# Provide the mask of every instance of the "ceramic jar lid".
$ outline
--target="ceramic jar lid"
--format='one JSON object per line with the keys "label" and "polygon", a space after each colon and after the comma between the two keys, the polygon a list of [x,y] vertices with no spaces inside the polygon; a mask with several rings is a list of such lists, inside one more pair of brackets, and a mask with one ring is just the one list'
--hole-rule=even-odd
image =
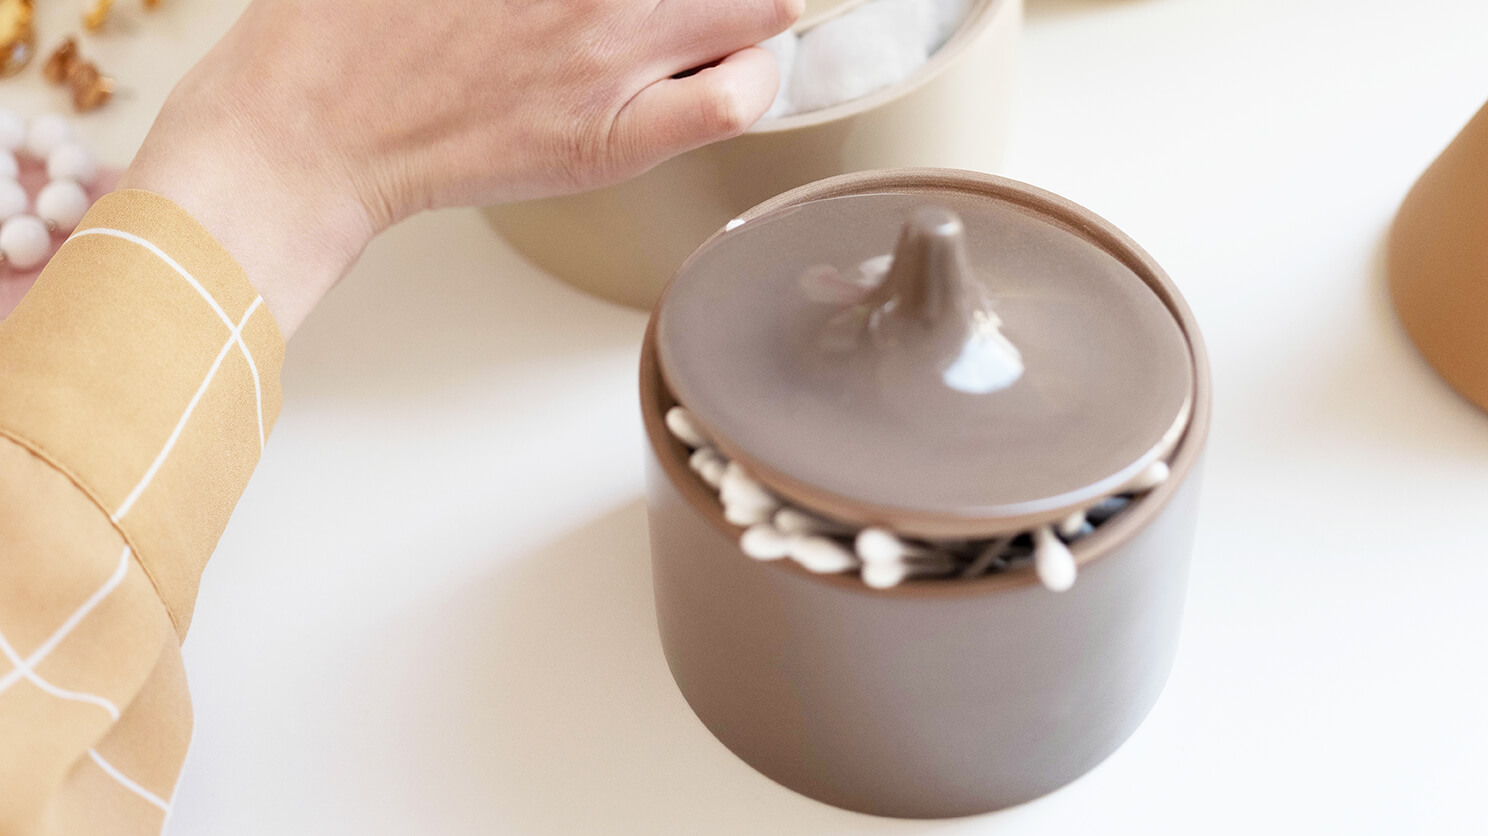
{"label": "ceramic jar lid", "polygon": [[888,525],[907,534],[930,537],[990,536],[1086,506],[1114,492],[1171,449],[1189,419],[1194,387],[1193,359],[1184,335],[1166,305],[1132,269],[1071,227],[1022,207],[972,193],[911,189],[816,200],[752,220],[708,242],[684,265],[663,299],[657,322],[657,354],[665,384],[723,451],[783,498],[850,523]]}

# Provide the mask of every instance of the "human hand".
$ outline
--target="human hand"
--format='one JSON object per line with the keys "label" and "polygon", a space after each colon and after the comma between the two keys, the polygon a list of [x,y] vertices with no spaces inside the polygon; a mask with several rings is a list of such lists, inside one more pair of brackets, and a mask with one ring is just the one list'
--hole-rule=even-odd
{"label": "human hand", "polygon": [[[786,29],[800,14],[803,0],[444,0],[255,0],[235,26],[173,92],[120,187],[149,189],[172,199],[196,216],[242,264],[287,336],[348,268],[371,237],[403,217],[430,208],[533,198],[602,186],[639,174],[668,157],[742,132],[769,109],[778,81],[773,57],[752,45]],[[716,60],[717,64],[681,79],[674,75]]]}

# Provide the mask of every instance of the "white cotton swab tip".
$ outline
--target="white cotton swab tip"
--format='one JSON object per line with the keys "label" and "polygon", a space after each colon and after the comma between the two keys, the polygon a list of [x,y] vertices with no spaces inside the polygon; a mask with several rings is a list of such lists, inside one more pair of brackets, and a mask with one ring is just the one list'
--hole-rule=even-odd
{"label": "white cotton swab tip", "polygon": [[757,524],[748,528],[740,537],[740,548],[748,556],[756,560],[771,561],[785,557],[789,552],[792,537],[767,524]]}
{"label": "white cotton swab tip", "polygon": [[724,518],[731,524],[743,527],[749,527],[764,523],[768,523],[775,508],[773,504],[762,505],[746,501],[736,500],[732,501],[724,500]]}
{"label": "white cotton swab tip", "polygon": [[674,406],[665,413],[664,421],[671,434],[684,444],[692,448],[699,448],[708,444],[707,438],[703,434],[690,414],[684,407]]}
{"label": "white cotton swab tip", "polygon": [[779,506],[778,501],[761,485],[756,481],[736,462],[728,462],[720,478],[719,490],[724,503],[737,502],[762,506],[767,505],[772,506],[772,511]]}
{"label": "white cotton swab tip", "polygon": [[811,535],[849,535],[854,531],[851,526],[831,521],[791,507],[782,507],[775,515],[773,521],[776,528],[788,534]]}
{"label": "white cotton swab tip", "polygon": [[873,565],[893,564],[901,561],[909,554],[909,550],[901,540],[886,529],[875,527],[870,527],[861,530],[855,539],[855,548],[858,555],[866,564]]}
{"label": "white cotton swab tip", "polygon": [[716,490],[720,487],[721,481],[728,462],[717,450],[711,447],[700,447],[693,452],[689,459],[689,465],[707,485]]}
{"label": "white cotton swab tip", "polygon": [[867,586],[876,589],[887,589],[895,587],[908,577],[910,573],[909,565],[904,563],[890,563],[886,564],[865,564],[861,572],[862,579]]}
{"label": "white cotton swab tip", "polygon": [[1056,592],[1068,591],[1074,585],[1077,574],[1077,567],[1073,556],[1068,548],[1058,537],[1051,526],[1042,526],[1034,531],[1034,558],[1035,570],[1040,580],[1046,588]]}
{"label": "white cotton swab tip", "polygon": [[1170,477],[1170,469],[1167,463],[1162,461],[1158,461],[1148,465],[1123,487],[1123,492],[1132,493],[1140,493],[1148,491],[1164,483]]}
{"label": "white cotton swab tip", "polygon": [[749,475],[736,462],[730,462],[724,467],[719,486],[720,498],[723,504],[725,519],[734,525],[747,526],[768,522],[780,506],[779,501]]}
{"label": "white cotton swab tip", "polygon": [[1059,535],[1067,540],[1080,535],[1087,524],[1086,516],[1083,510],[1072,514],[1060,521],[1057,526]]}
{"label": "white cotton swab tip", "polygon": [[857,567],[859,562],[850,550],[833,540],[823,537],[793,537],[789,547],[789,556],[809,571],[821,574],[840,573]]}

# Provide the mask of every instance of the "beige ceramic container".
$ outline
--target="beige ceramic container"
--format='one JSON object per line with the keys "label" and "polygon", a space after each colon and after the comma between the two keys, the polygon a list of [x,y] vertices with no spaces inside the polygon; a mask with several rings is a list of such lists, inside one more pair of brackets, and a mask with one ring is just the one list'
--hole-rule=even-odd
{"label": "beige ceramic container", "polygon": [[802,30],[862,3],[867,0],[805,0],[801,17],[796,28]]}
{"label": "beige ceramic container", "polygon": [[[1104,220],[1068,201],[1014,181],[969,172],[917,169],[847,175],[794,190],[743,214],[744,223],[711,239],[683,267],[653,315],[641,357],[641,406],[649,443],[647,487],[657,616],[664,653],[680,690],[706,727],[743,760],[784,786],[830,804],[877,815],[924,818],[970,815],[1022,803],[1068,784],[1111,754],[1140,724],[1164,687],[1177,645],[1210,409],[1210,380],[1204,347],[1192,315],[1170,280],[1143,250]],[[1065,591],[1052,591],[1042,573],[1016,563],[998,574],[910,579],[890,588],[871,588],[851,570],[813,574],[802,561],[748,557],[716,491],[689,464],[697,458],[668,428],[668,411],[681,403],[697,432],[781,498],[849,526],[882,525],[931,547],[1028,531],[1122,490],[1132,472],[1164,458],[1167,478],[1069,545],[1079,576]],[[955,385],[940,357],[991,322],[1021,352],[1022,377],[974,391]],[[813,276],[842,274],[890,249],[894,265],[861,304],[813,295]],[[929,281],[882,293],[905,276],[904,265]],[[839,323],[871,338],[838,341]],[[945,330],[964,314],[977,328]]]}
{"label": "beige ceramic container", "polygon": [[866,169],[931,165],[992,172],[1002,163],[1022,16],[1022,0],[978,0],[962,28],[908,81],[833,108],[761,122],[740,137],[682,155],[629,182],[584,194],[494,207],[486,211],[494,225],[524,257],[563,280],[611,301],[649,309],[683,260],[709,236],[745,210],[774,195],[825,177]]}
{"label": "beige ceramic container", "polygon": [[1401,321],[1420,351],[1449,384],[1482,409],[1488,410],[1488,106],[1484,107],[1418,182],[1401,207],[1391,234],[1388,259],[1389,281],[1393,302]]}

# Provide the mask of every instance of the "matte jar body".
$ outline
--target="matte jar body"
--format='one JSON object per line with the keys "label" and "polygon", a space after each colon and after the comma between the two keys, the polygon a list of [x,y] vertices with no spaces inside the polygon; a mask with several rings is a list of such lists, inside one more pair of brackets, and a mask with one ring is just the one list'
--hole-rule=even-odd
{"label": "matte jar body", "polygon": [[705,726],[739,758],[790,789],[835,806],[877,815],[911,818],[958,817],[1000,809],[1042,796],[1076,779],[1106,758],[1138,727],[1158,697],[1172,664],[1181,622],[1198,495],[1197,467],[1180,484],[1168,485],[1165,506],[1134,536],[1087,562],[1081,547],[1110,542],[1095,536],[1075,548],[1082,561],[1079,580],[1070,592],[1051,593],[1026,573],[967,581],[918,581],[887,591],[871,591],[858,578],[812,576],[787,561],[759,562],[744,555],[711,505],[717,502],[687,469],[684,450],[660,428],[661,405],[654,400],[643,405],[650,431],[647,485],[656,609],[663,650],[678,687]]}

